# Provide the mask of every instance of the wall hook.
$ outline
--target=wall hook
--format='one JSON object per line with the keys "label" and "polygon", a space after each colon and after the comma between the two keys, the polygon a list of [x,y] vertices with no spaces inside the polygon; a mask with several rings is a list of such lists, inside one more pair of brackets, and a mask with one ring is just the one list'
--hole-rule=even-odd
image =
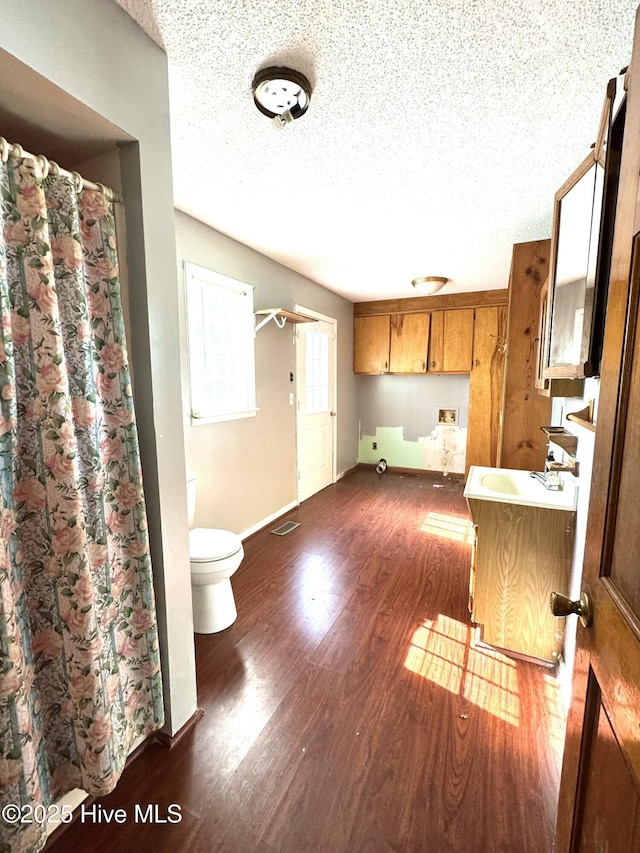
{"label": "wall hook", "polygon": [[505,353],[507,346],[507,340],[505,337],[490,335],[490,337],[495,346],[498,353]]}

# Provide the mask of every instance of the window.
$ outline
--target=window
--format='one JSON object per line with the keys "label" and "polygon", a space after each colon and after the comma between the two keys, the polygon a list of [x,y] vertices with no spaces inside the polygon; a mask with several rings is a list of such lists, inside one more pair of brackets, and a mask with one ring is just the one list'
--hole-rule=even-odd
{"label": "window", "polygon": [[184,262],[187,300],[189,357],[192,419],[200,423],[254,416],[256,412],[255,389],[253,298],[253,287],[190,263]]}
{"label": "window", "polygon": [[305,360],[306,364],[305,378],[306,392],[306,415],[328,412],[329,408],[329,335],[325,332],[309,329],[305,330],[306,340]]}

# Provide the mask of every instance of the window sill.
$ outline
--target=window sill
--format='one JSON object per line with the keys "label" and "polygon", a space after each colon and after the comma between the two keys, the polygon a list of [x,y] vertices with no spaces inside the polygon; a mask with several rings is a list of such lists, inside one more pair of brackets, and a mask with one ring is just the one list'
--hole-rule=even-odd
{"label": "window sill", "polygon": [[229,413],[213,416],[205,416],[197,417],[191,416],[191,426],[200,426],[215,423],[255,417],[256,413],[261,410],[258,408],[237,412]]}

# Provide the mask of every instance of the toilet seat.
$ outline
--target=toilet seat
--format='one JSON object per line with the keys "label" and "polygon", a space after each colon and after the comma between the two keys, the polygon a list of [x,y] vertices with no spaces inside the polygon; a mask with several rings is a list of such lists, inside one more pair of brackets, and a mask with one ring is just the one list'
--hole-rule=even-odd
{"label": "toilet seat", "polygon": [[238,553],[242,548],[242,541],[238,535],[227,530],[212,528],[197,528],[189,531],[189,543],[190,561],[197,563],[210,563],[226,559]]}

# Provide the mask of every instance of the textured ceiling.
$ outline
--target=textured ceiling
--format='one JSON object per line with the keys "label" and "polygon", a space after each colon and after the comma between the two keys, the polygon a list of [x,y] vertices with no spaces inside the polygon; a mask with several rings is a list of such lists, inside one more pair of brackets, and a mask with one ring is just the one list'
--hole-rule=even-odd
{"label": "textured ceiling", "polygon": [[[630,61],[636,0],[374,0],[116,0],[167,53],[169,62],[175,203],[176,207],[354,301],[411,296],[411,278],[439,274],[450,278],[445,293],[507,286],[512,243],[550,236],[553,194],[588,152],[595,139],[607,81]],[[280,131],[252,104],[251,83],[256,70],[271,64],[285,64],[308,76],[314,89],[308,113]]]}

